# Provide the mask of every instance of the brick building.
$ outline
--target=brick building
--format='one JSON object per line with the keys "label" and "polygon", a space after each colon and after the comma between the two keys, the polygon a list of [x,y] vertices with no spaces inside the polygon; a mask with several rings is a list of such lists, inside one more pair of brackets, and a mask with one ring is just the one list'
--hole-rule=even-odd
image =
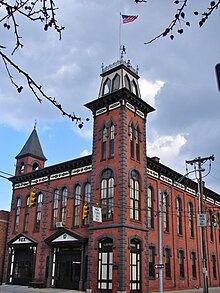
{"label": "brick building", "polygon": [[[146,152],[146,125],[147,117],[154,109],[142,100],[138,83],[138,73],[129,62],[121,60],[102,70],[102,78],[98,98],[84,105],[92,111],[94,120],[93,137],[93,150],[91,155],[74,159],[51,166],[45,167],[46,159],[35,128],[17,157],[15,176],[11,178],[13,189],[12,207],[8,234],[7,263],[5,270],[5,281],[10,284],[26,285],[33,281],[44,282],[47,287],[67,288],[92,292],[151,292],[158,289],[157,270],[154,265],[158,263],[158,191],[162,195],[162,236],[163,280],[165,289],[183,289],[202,286],[200,232],[196,222],[198,207],[197,184],[159,162],[159,158],[148,158]],[[208,286],[219,286],[220,282],[219,259],[220,227],[213,228],[209,221],[205,229],[207,256]],[[204,206],[209,219],[220,204],[219,195],[204,187]],[[36,205],[30,208],[30,192],[36,195]],[[89,218],[83,218],[83,208],[86,203],[89,208]],[[99,218],[101,210],[102,223],[93,218],[94,214]]]}
{"label": "brick building", "polygon": [[4,259],[6,246],[6,242],[7,232],[9,220],[9,212],[1,210],[0,211],[0,252],[1,250],[0,259],[0,284],[2,284],[3,275],[4,263]]}

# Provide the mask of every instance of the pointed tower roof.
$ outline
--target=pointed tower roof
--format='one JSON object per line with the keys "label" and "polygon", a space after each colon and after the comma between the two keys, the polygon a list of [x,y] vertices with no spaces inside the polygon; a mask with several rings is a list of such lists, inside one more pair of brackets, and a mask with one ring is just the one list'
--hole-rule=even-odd
{"label": "pointed tower roof", "polygon": [[45,161],[47,160],[43,153],[42,149],[38,136],[37,132],[35,126],[31,134],[26,142],[24,146],[20,152],[16,157],[16,159],[18,159],[25,156],[32,156],[42,160]]}

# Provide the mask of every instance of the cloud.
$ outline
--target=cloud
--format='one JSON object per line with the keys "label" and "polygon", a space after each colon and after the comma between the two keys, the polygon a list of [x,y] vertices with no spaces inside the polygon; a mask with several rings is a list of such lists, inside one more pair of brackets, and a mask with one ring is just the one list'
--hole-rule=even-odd
{"label": "cloud", "polygon": [[180,154],[181,150],[183,147],[187,142],[186,135],[182,134],[177,134],[174,136],[159,136],[155,131],[153,142],[148,142],[148,146],[147,153],[149,157],[151,157],[156,156],[160,158],[163,164],[172,165],[172,162],[176,162],[177,161]]}
{"label": "cloud", "polygon": [[56,79],[69,78],[69,77],[74,78],[75,75],[79,74],[80,70],[80,68],[77,64],[73,63],[71,64],[65,64],[61,65],[59,69],[53,74],[50,77],[56,80]]}
{"label": "cloud", "polygon": [[91,151],[89,151],[85,149],[86,150],[83,150],[80,154],[80,156],[84,156],[91,155]]}
{"label": "cloud", "polygon": [[160,80],[153,81],[149,81],[145,79],[141,79],[139,83],[141,94],[143,99],[153,107],[155,107],[155,101],[156,97],[160,91],[161,89],[165,84],[165,82]]}

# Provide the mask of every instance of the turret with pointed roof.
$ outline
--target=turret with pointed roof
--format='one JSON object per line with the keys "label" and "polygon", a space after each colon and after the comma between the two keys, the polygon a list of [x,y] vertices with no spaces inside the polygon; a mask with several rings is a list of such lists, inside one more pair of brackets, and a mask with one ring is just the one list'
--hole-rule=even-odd
{"label": "turret with pointed roof", "polygon": [[39,139],[36,129],[36,127],[34,127],[34,128],[28,139],[22,149],[16,157],[17,161],[16,166],[16,176],[19,175],[30,172],[35,171],[35,170],[44,168],[44,164],[47,159],[46,158],[43,152]]}

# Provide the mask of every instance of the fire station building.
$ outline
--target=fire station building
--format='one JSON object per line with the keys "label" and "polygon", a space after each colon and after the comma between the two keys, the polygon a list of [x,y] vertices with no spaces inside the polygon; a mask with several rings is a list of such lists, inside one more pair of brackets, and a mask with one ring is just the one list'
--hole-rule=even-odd
{"label": "fire station building", "polygon": [[[162,242],[163,285],[165,290],[173,290],[202,287],[203,281],[201,240],[200,229],[197,224],[197,217],[199,209],[198,184],[162,164],[158,158],[147,157],[146,138],[147,118],[155,110],[141,98],[138,72],[127,62],[122,59],[117,62],[102,69],[100,90],[97,98],[84,105],[92,112],[94,121],[93,126],[92,154],[50,166],[45,166],[46,159],[35,127],[21,150],[16,157],[16,165],[15,176],[10,179],[13,185],[13,193],[8,231],[4,279],[7,284],[35,285],[58,288],[66,288],[90,292],[111,292],[115,293],[142,292],[153,292],[158,290],[158,272],[157,265],[159,261],[158,236],[160,231]],[[202,201],[207,218],[204,230],[206,254],[206,274],[209,286],[220,286],[220,226],[212,227],[211,218],[218,211],[220,204],[220,196],[204,186]],[[161,232],[158,227],[158,206],[161,207]],[[158,192],[161,196],[161,202],[158,203]]]}

